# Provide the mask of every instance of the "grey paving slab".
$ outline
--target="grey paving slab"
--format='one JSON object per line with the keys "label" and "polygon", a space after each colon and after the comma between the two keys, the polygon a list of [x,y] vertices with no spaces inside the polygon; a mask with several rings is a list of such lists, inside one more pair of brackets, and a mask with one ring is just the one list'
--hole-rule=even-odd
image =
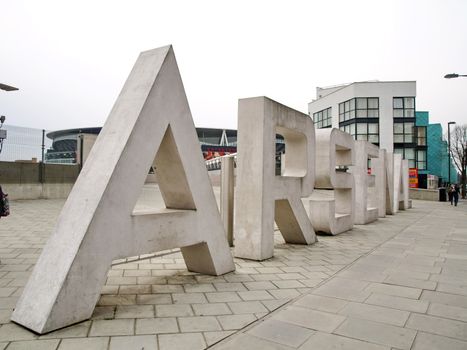
{"label": "grey paving slab", "polygon": [[109,337],[93,337],[91,338],[83,338],[63,339],[60,344],[58,350],[80,350],[84,349],[89,350],[107,350],[109,342]]}
{"label": "grey paving slab", "polygon": [[428,310],[427,314],[440,317],[452,319],[464,322],[467,322],[467,307],[461,307],[439,304],[435,303],[431,303]]}
{"label": "grey paving slab", "polygon": [[425,332],[458,339],[466,341],[467,339],[467,323],[459,321],[447,319],[439,317],[417,314],[412,314],[409,319],[407,323],[407,327]]}
{"label": "grey paving slab", "polygon": [[48,340],[23,341],[14,342],[10,343],[8,347],[8,349],[13,350],[56,350],[59,344],[60,340],[58,339],[50,339]]}
{"label": "grey paving slab", "polygon": [[214,316],[195,316],[191,317],[178,317],[178,321],[181,332],[195,332],[214,331],[218,331],[222,330],[220,324]]}
{"label": "grey paving slab", "polygon": [[290,306],[273,316],[274,319],[294,324],[311,329],[329,332],[333,331],[345,320],[344,316],[314,310],[300,307]]}
{"label": "grey paving slab", "polygon": [[339,315],[340,314],[352,317],[360,318],[390,324],[397,326],[404,326],[409,316],[409,312],[394,309],[390,308],[372,305],[365,304],[361,303],[349,302],[343,309],[339,311]]}
{"label": "grey paving slab", "polygon": [[154,334],[171,333],[175,333],[179,332],[178,324],[177,323],[176,318],[165,318],[136,319],[136,328],[135,332],[139,335],[144,334]]}
{"label": "grey paving slab", "polygon": [[234,331],[216,331],[214,332],[203,332],[204,337],[207,345],[210,346],[218,342],[236,332]]}
{"label": "grey paving slab", "polygon": [[467,307],[467,296],[433,291],[423,291],[422,296],[421,294],[420,300],[422,300],[434,303],[438,303],[452,306],[463,307]]}
{"label": "grey paving slab", "polygon": [[134,327],[135,319],[115,319],[113,320],[97,320],[93,321],[90,331],[89,336],[100,336],[123,335],[134,335]]}
{"label": "grey paving slab", "polygon": [[187,333],[183,334],[167,334],[159,335],[159,350],[197,350],[204,349],[206,346],[203,335],[200,333]]}
{"label": "grey paving slab", "polygon": [[412,312],[424,313],[427,311],[429,303],[425,301],[417,300],[389,295],[380,294],[372,293],[368,299],[366,299],[365,303],[375,305],[384,306],[390,308]]}
{"label": "grey paving slab", "polygon": [[441,336],[422,332],[418,332],[412,350],[463,350],[467,349],[467,342],[462,341],[455,339]]}
{"label": "grey paving slab", "polygon": [[127,336],[111,337],[110,341],[109,350],[129,350],[133,349],[142,350],[157,350],[158,348],[157,341],[157,337],[152,335],[148,335],[146,336]]}
{"label": "grey paving slab", "polygon": [[416,334],[415,330],[408,329],[372,321],[354,318],[348,318],[334,333],[344,336],[383,345],[400,349],[410,349]]}
{"label": "grey paving slab", "polygon": [[303,345],[298,348],[301,350],[333,350],[337,349],[342,350],[390,350],[390,347],[388,347],[376,344],[349,338],[333,334],[329,334],[320,332],[317,332],[309,338]]}
{"label": "grey paving slab", "polygon": [[294,349],[294,348],[272,341],[246,334],[243,333],[238,336],[225,343],[221,343],[213,348],[219,348],[227,350],[250,349],[277,350],[290,350]]}
{"label": "grey paving slab", "polygon": [[296,301],[294,305],[312,309],[334,313],[336,313],[344,308],[348,303],[347,301],[341,299],[333,298],[310,294],[308,294],[301,298]]}
{"label": "grey paving slab", "polygon": [[296,348],[305,342],[309,337],[315,333],[315,331],[285,322],[280,321],[278,320],[270,319],[260,323],[249,331],[247,333],[263,339]]}

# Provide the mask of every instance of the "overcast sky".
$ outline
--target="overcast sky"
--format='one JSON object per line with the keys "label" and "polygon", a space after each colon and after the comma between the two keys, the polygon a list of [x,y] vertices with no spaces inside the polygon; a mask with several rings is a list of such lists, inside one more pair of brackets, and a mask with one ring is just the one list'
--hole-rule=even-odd
{"label": "overcast sky", "polygon": [[447,80],[442,77],[451,72],[467,74],[467,0],[374,1],[346,0],[310,1],[258,1],[254,0],[216,1],[193,0],[189,1],[97,1],[12,1],[0,0],[0,82],[20,87],[18,92],[0,92],[0,114],[6,115],[8,124],[53,130],[77,127],[99,126],[103,124],[140,51],[173,44],[196,126],[237,128],[237,102],[239,98],[265,95],[293,108],[307,112],[307,105],[315,96],[316,87],[365,80],[417,80],[417,110],[429,110],[431,122],[448,122],[467,123],[467,78]]}

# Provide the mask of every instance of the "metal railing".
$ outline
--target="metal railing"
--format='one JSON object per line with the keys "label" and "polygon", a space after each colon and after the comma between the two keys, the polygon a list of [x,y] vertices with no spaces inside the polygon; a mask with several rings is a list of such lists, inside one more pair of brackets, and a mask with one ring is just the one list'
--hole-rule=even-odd
{"label": "metal railing", "polygon": [[221,169],[221,159],[224,158],[234,158],[234,162],[236,165],[236,161],[237,153],[233,153],[231,154],[222,156],[210,159],[205,161],[206,165],[208,171],[219,170]]}

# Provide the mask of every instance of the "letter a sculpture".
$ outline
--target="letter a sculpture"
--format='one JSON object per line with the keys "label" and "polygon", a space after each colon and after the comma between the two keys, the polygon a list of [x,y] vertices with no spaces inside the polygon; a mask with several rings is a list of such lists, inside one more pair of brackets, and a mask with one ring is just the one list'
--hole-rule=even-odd
{"label": "letter a sculpture", "polygon": [[[59,217],[56,225],[38,261],[12,316],[13,321],[41,334],[87,319],[91,316],[112,261],[120,258],[180,247],[189,271],[218,275],[234,270],[233,262],[202,156],[198,140],[172,47],[168,46],[141,53],[115,104]],[[150,166],[155,166],[166,209],[159,211],[133,212]]]}

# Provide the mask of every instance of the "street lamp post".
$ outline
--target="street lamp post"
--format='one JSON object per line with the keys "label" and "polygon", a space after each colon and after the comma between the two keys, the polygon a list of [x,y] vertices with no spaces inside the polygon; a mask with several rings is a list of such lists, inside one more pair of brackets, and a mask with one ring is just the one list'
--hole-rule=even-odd
{"label": "street lamp post", "polygon": [[[448,138],[449,156],[449,163],[448,167],[449,171],[448,170],[449,178],[449,182],[450,184],[451,162],[451,157],[450,138],[450,126],[451,124],[455,124],[455,122],[449,122],[448,125]],[[467,75],[463,74],[452,73],[444,75],[444,78],[449,79],[457,78],[462,77],[467,77]]]}
{"label": "street lamp post", "polygon": [[[18,88],[6,84],[0,83],[0,90],[7,91],[15,91],[19,90]],[[1,153],[3,145],[3,141],[6,139],[7,135],[7,130],[3,130],[0,130],[0,153]],[[2,127],[4,122],[5,122],[6,117],[2,115],[0,118],[0,128]]]}
{"label": "street lamp post", "polygon": [[467,77],[467,75],[460,74],[454,73],[449,73],[451,74],[446,74],[444,77],[444,78],[449,79],[461,77]]}
{"label": "street lamp post", "polygon": [[448,182],[450,185],[451,181],[451,147],[450,129],[450,125],[455,124],[457,123],[453,122],[448,122]]}

